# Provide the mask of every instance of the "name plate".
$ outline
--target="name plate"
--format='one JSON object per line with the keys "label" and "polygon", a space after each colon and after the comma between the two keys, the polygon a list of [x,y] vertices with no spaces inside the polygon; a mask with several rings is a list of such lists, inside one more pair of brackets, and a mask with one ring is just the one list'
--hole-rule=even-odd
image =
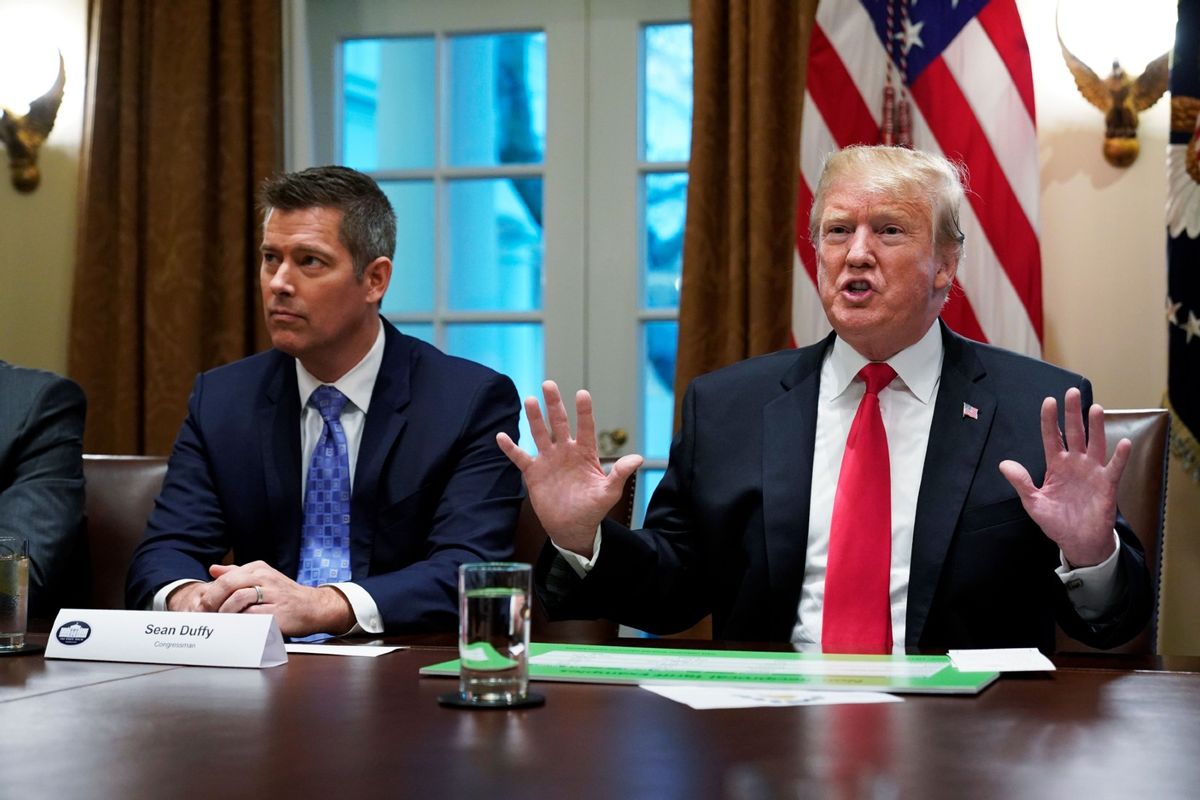
{"label": "name plate", "polygon": [[61,609],[52,627],[45,652],[47,658],[250,668],[275,667],[288,661],[279,627],[273,616],[264,614],[233,614],[85,609]]}

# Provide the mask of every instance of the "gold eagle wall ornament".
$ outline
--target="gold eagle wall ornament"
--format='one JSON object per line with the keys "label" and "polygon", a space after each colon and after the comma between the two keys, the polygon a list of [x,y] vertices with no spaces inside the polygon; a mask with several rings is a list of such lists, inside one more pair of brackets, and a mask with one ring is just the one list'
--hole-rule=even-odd
{"label": "gold eagle wall ornament", "polygon": [[37,163],[39,149],[52,129],[62,100],[66,77],[64,60],[60,51],[59,56],[59,70],[55,82],[48,92],[32,102],[28,113],[22,116],[17,115],[9,109],[0,107],[0,138],[8,153],[13,185],[22,193],[32,192],[40,182],[40,172]]}
{"label": "gold eagle wall ornament", "polygon": [[1141,148],[1137,139],[1138,114],[1152,106],[1165,92],[1168,86],[1170,49],[1150,62],[1140,76],[1132,79],[1114,58],[1111,75],[1102,79],[1082,61],[1071,53],[1063,41],[1056,20],[1056,33],[1066,63],[1082,96],[1105,114],[1106,129],[1103,150],[1104,158],[1115,167],[1129,167],[1136,159]]}

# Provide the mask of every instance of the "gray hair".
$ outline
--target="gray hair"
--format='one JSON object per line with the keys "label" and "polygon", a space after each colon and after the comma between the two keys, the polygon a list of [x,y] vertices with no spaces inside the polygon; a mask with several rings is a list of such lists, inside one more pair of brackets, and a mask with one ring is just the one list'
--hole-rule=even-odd
{"label": "gray hair", "polygon": [[396,217],[388,198],[373,179],[358,171],[342,166],[321,166],[275,176],[264,181],[260,191],[259,200],[265,221],[272,210],[291,211],[320,207],[337,209],[342,212],[338,238],[350,253],[356,278],[361,281],[369,264],[380,257],[392,259],[396,244]]}
{"label": "gray hair", "polygon": [[827,192],[834,183],[845,177],[854,177],[873,190],[895,196],[924,196],[931,210],[933,226],[933,244],[935,251],[948,244],[954,247],[956,259],[962,259],[965,240],[959,221],[960,209],[965,196],[966,167],[942,156],[903,147],[854,145],[829,154],[825,160],[815,193],[809,221],[809,234],[815,247],[819,241],[819,229]]}

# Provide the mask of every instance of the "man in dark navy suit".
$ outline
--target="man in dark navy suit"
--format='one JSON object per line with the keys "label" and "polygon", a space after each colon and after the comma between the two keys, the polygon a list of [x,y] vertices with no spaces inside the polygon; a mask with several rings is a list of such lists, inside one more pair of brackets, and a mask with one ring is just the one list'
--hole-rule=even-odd
{"label": "man in dark navy suit", "polygon": [[[502,433],[498,443],[523,472],[532,504],[552,541],[538,562],[537,586],[553,617],[605,617],[659,634],[685,629],[711,612],[715,637],[747,641],[786,641],[831,652],[882,652],[959,647],[1054,647],[1056,619],[1076,639],[1105,648],[1135,636],[1148,620],[1153,598],[1141,546],[1116,511],[1116,490],[1131,444],[1123,439],[1107,464],[1102,412],[1086,379],[1039,361],[960,338],[938,321],[965,246],[958,215],[965,192],[956,166],[938,156],[892,147],[855,147],[831,155],[818,186],[809,225],[818,256],[818,290],[834,333],[813,346],[751,359],[696,379],[687,391],[668,469],[649,507],[644,531],[631,531],[603,517],[642,458],[626,455],[605,475],[596,458],[591,402],[586,392],[576,394],[577,439],[571,438],[563,401],[552,381],[544,385],[548,423],[533,397],[525,402],[539,456],[528,456]],[[873,434],[857,435],[860,414]],[[884,375],[869,392],[870,374]]]}
{"label": "man in dark navy suit", "polygon": [[[396,218],[387,198],[371,178],[344,167],[322,167],[276,177],[264,185],[260,283],[264,312],[274,349],[198,376],[190,399],[188,414],[172,452],[167,477],[127,577],[127,603],[137,608],[274,614],[285,636],[450,629],[457,619],[456,572],[460,563],[509,557],[522,493],[520,474],[494,446],[496,434],[515,435],[520,407],[510,379],[402,334],[379,316],[379,306],[391,280]],[[231,550],[235,565],[220,563]]]}

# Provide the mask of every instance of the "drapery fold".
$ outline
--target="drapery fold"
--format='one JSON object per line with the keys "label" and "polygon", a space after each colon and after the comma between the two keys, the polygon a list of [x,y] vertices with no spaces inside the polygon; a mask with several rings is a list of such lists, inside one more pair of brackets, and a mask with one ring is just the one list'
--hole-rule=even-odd
{"label": "drapery fold", "polygon": [[166,453],[186,411],[186,401],[195,373],[255,352],[268,344],[257,301],[258,224],[254,198],[259,182],[280,167],[282,150],[281,8],[279,0],[191,0],[185,4],[145,0],[92,0],[89,9],[88,95],[81,175],[79,229],[69,351],[69,374],[83,386],[90,400],[85,445],[90,452]]}
{"label": "drapery fold", "polygon": [[691,5],[694,42],[694,105],[675,384],[676,426],[686,384],[697,375],[748,357],[790,345],[792,272],[795,267],[795,238],[800,124],[808,46],[817,0],[693,0]]}

